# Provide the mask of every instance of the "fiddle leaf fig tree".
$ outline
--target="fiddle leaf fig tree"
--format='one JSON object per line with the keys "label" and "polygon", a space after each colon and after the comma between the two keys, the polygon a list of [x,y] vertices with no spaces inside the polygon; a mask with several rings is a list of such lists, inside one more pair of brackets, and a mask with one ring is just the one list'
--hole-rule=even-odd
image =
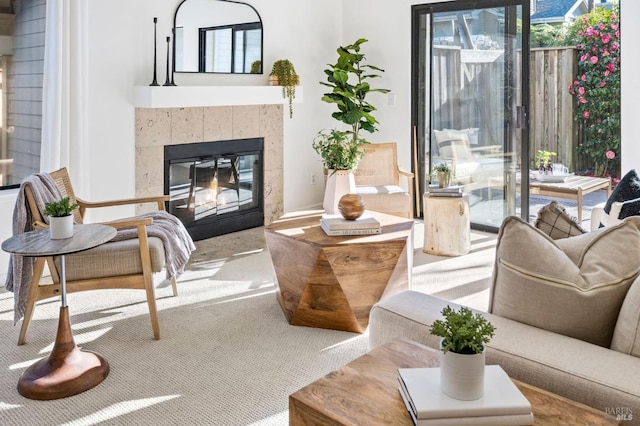
{"label": "fiddle leaf fig tree", "polygon": [[370,92],[389,93],[388,89],[371,88],[368,80],[380,77],[376,72],[385,72],[381,68],[365,63],[366,56],[361,51],[361,45],[369,40],[360,37],[355,43],[345,46],[341,46],[337,49],[338,57],[336,64],[328,64],[329,68],[324,70],[328,81],[319,83],[331,88],[331,92],[325,93],[321,100],[325,102],[335,104],[338,110],[332,114],[335,119],[350,126],[350,137],[353,144],[360,145],[367,142],[360,139],[359,132],[363,130],[373,133],[376,129],[378,122],[371,113],[377,109],[365,99]]}

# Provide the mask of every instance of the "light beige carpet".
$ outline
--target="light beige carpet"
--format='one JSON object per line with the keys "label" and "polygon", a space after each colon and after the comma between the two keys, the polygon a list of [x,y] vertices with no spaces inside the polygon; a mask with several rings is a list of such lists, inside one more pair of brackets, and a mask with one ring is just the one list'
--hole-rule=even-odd
{"label": "light beige carpet", "polygon": [[[17,380],[27,366],[50,352],[56,331],[59,300],[51,299],[37,306],[26,345],[16,346],[20,324],[13,326],[13,294],[2,290],[0,296],[0,425],[288,425],[288,395],[367,351],[367,335],[294,326],[288,324],[275,298],[274,272],[264,242],[262,228],[257,228],[200,242],[186,273],[178,280],[179,297],[171,297],[171,289],[161,284],[156,292],[161,326],[161,340],[153,341],[144,293],[130,290],[115,290],[78,293],[68,296],[73,330],[78,345],[102,354],[111,364],[111,373],[103,383],[82,394],[54,401],[35,401],[24,398],[16,390]],[[414,289],[486,309],[488,286],[496,235],[473,233],[472,251],[469,255],[453,258],[429,256],[422,253],[423,225],[417,220],[415,230]]]}

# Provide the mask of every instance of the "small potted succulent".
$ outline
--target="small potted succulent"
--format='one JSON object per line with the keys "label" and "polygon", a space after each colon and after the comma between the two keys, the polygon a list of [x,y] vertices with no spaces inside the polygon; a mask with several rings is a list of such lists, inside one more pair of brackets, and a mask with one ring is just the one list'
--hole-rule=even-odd
{"label": "small potted succulent", "polygon": [[49,216],[49,223],[50,239],[65,239],[73,236],[73,211],[79,207],[78,203],[71,204],[69,197],[66,197],[58,201],[45,203],[44,215]]}
{"label": "small potted succulent", "polygon": [[440,163],[433,168],[433,172],[436,176],[438,181],[438,187],[443,188],[449,186],[451,178],[451,169],[447,163]]}
{"label": "small potted succulent", "polygon": [[430,327],[431,334],[442,338],[440,347],[442,351],[441,364],[441,388],[442,392],[454,398],[464,400],[472,400],[482,397],[484,390],[485,345],[494,336],[495,328],[481,313],[473,313],[468,307],[462,307],[457,311],[447,305],[441,312],[445,319],[434,321]]}

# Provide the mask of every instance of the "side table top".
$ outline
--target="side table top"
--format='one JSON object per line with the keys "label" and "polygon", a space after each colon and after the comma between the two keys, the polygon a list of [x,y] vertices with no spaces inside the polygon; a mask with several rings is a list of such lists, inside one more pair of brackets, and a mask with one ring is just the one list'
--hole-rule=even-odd
{"label": "side table top", "polygon": [[98,246],[107,242],[115,236],[117,232],[115,228],[111,226],[99,224],[75,224],[73,237],[65,239],[50,239],[49,229],[37,230],[15,235],[3,242],[1,247],[3,251],[29,257],[52,256],[69,254],[86,250]]}
{"label": "side table top", "polygon": [[382,230],[381,234],[349,236],[328,236],[320,226],[320,219],[324,213],[322,209],[289,213],[265,227],[265,231],[279,234],[290,238],[312,242],[324,246],[328,246],[347,243],[352,244],[405,239],[410,235],[413,227],[414,220],[369,210],[366,211],[380,222]]}

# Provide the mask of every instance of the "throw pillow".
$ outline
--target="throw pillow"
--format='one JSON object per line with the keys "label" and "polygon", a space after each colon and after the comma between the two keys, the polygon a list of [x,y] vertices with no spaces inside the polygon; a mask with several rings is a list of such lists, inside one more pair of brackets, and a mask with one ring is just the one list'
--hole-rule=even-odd
{"label": "throw pillow", "polygon": [[638,357],[640,357],[640,278],[635,280],[626,295],[617,320],[611,345],[611,349],[620,352]]}
{"label": "throw pillow", "polygon": [[492,282],[489,312],[540,328],[606,347],[610,346],[618,314],[628,289],[640,272],[640,217],[629,217],[619,225],[603,228],[574,237],[553,240],[542,232],[518,217],[512,216],[505,219],[499,233]]}
{"label": "throw pillow", "polygon": [[[622,219],[624,218],[614,214],[611,210],[615,203],[623,203],[628,201],[640,199],[640,178],[637,174],[635,169],[628,171],[616,186],[604,206],[604,213],[607,215],[601,226],[604,226],[614,222],[618,219]],[[632,211],[633,207],[628,207],[628,211]]]}
{"label": "throw pillow", "polygon": [[439,156],[443,158],[461,160],[469,160],[473,158],[469,145],[469,140],[466,133],[457,132],[444,130],[440,131],[435,130],[434,133],[438,149]]}
{"label": "throw pillow", "polygon": [[565,208],[561,206],[555,201],[551,201],[550,203],[539,210],[535,224],[535,227],[543,232],[554,240],[584,234],[586,232],[576,221],[576,220],[567,213]]}

